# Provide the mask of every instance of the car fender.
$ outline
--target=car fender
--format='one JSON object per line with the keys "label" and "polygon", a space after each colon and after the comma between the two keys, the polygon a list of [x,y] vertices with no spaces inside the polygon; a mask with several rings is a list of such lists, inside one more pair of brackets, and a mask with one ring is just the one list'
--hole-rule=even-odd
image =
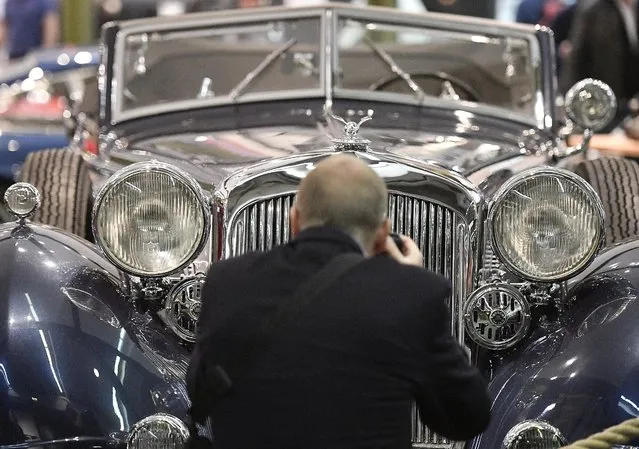
{"label": "car fender", "polygon": [[525,420],[543,420],[555,426],[569,442],[586,437],[625,420],[639,416],[639,257],[639,239],[634,239],[611,247],[597,257],[586,272],[568,283],[568,299],[571,305],[557,320],[544,319],[527,339],[508,353],[494,354],[487,366],[495,367],[490,374],[489,391],[493,399],[491,423],[484,433],[469,443],[468,448],[503,448],[504,437],[512,427]]}
{"label": "car fender", "polygon": [[129,297],[129,278],[105,260],[97,247],[79,237],[43,225],[6,223],[0,226],[0,363],[0,446],[31,440],[52,440],[77,437],[105,437],[125,434],[140,419],[158,412],[169,413],[184,420],[189,404],[184,380],[189,354],[179,345],[148,315],[137,310]]}

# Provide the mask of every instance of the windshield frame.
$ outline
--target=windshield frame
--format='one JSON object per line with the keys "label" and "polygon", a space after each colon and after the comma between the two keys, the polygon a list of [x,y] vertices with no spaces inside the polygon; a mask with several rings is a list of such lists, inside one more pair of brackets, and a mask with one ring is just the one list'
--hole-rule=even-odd
{"label": "windshield frame", "polygon": [[[554,128],[554,100],[556,88],[553,36],[546,27],[504,23],[493,20],[434,13],[418,14],[380,7],[364,7],[330,4],[307,7],[266,7],[258,9],[236,10],[190,14],[177,21],[164,18],[141,19],[107,25],[103,31],[103,44],[107,51],[103,56],[100,84],[102,95],[101,118],[103,125],[111,126],[131,120],[160,114],[225,105],[297,99],[323,98],[329,107],[335,99],[350,99],[467,111],[517,122],[548,131]],[[320,21],[319,84],[317,88],[287,91],[247,92],[236,98],[226,95],[209,98],[196,98],[126,110],[121,107],[121,93],[118,88],[124,81],[124,59],[127,37],[133,34],[147,33],[198,32],[205,33],[213,27],[239,27],[268,21],[305,19],[316,18]],[[477,35],[483,38],[510,38],[526,40],[529,44],[531,66],[534,76],[533,114],[522,114],[502,107],[457,100],[450,100],[429,96],[420,99],[404,94],[343,89],[334,84],[334,73],[339,55],[335,38],[340,21],[346,19],[373,21],[391,25],[415,27]]]}

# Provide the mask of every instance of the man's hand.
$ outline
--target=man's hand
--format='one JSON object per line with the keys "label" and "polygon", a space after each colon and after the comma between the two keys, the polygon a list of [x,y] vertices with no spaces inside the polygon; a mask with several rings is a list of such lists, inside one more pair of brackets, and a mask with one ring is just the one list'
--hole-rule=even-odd
{"label": "man's hand", "polygon": [[420,250],[413,240],[406,236],[400,236],[403,243],[403,252],[399,249],[390,236],[387,237],[385,249],[387,254],[402,264],[418,266],[419,267],[423,267],[423,256]]}

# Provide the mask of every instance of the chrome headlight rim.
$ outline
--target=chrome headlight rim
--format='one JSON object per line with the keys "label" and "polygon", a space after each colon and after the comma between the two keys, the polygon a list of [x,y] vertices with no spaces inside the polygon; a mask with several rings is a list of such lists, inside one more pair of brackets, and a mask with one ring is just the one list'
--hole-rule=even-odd
{"label": "chrome headlight rim", "polygon": [[[584,179],[578,175],[566,169],[555,167],[535,167],[523,171],[512,177],[501,186],[489,203],[487,221],[490,231],[493,250],[499,259],[509,271],[529,281],[544,283],[561,282],[578,274],[588,267],[604,244],[605,232],[605,214],[602,201],[592,186]],[[499,237],[494,230],[495,216],[501,204],[512,190],[531,178],[539,176],[550,176],[562,178],[577,185],[586,195],[591,202],[599,220],[598,235],[598,243],[594,245],[588,257],[583,259],[581,263],[563,273],[553,276],[536,276],[523,272],[507,258],[503,254],[499,244]]]}
{"label": "chrome headlight rim", "polygon": [[559,441],[562,447],[567,444],[567,440],[559,429],[547,421],[536,419],[530,419],[519,422],[509,430],[504,438],[502,445],[503,449],[513,449],[514,444],[523,432],[532,428],[536,428],[548,432]]}
{"label": "chrome headlight rim", "polygon": [[[501,351],[509,349],[518,344],[528,333],[532,319],[532,315],[530,305],[526,298],[520,290],[511,284],[501,283],[495,284],[488,284],[481,287],[471,293],[465,303],[463,317],[466,331],[471,339],[477,344],[487,349],[495,351]],[[505,342],[497,343],[476,336],[474,329],[468,329],[472,324],[470,316],[472,306],[477,298],[481,297],[493,292],[504,292],[519,300],[522,304],[523,314],[522,323],[516,334]]]}
{"label": "chrome headlight rim", "polygon": [[[597,131],[604,128],[614,119],[618,106],[618,101],[610,86],[601,80],[592,78],[586,78],[579,81],[570,88],[566,93],[564,101],[567,117],[576,124],[592,131]],[[602,90],[610,102],[609,107],[604,118],[600,120],[601,124],[591,128],[585,127],[585,125],[579,122],[574,110],[577,103],[576,98],[578,94],[589,86],[593,86]]]}
{"label": "chrome headlight rim", "polygon": [[[201,187],[191,175],[173,165],[153,160],[134,163],[118,171],[110,177],[100,190],[95,199],[92,211],[91,226],[95,242],[109,261],[117,267],[128,274],[142,278],[161,278],[179,272],[191,263],[203,251],[210,233],[211,225],[211,213],[208,206],[209,202]],[[187,186],[195,196],[203,216],[203,229],[198,242],[191,256],[176,268],[155,273],[150,273],[123,265],[108,249],[98,231],[97,218],[105,197],[113,187],[129,178],[140,173],[158,172],[173,177]]]}
{"label": "chrome headlight rim", "polygon": [[133,439],[138,435],[141,430],[150,424],[161,422],[165,423],[172,427],[174,431],[178,432],[179,437],[185,441],[190,437],[190,432],[186,424],[180,419],[171,414],[163,413],[155,413],[157,414],[150,415],[135,423],[129,433],[126,444],[128,449],[132,448],[134,443]]}

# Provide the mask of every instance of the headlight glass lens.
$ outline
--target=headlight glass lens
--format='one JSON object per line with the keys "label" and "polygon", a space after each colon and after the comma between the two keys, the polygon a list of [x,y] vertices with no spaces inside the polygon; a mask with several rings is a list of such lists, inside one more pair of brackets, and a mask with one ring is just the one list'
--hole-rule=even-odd
{"label": "headlight glass lens", "polygon": [[567,278],[584,268],[596,253],[602,240],[603,209],[597,195],[587,183],[576,175],[561,169],[545,169],[521,174],[499,192],[490,212],[494,249],[507,266],[525,278],[540,281],[553,281]]}
{"label": "headlight glass lens", "polygon": [[566,440],[558,429],[547,422],[535,420],[529,420],[517,424],[508,432],[504,440],[503,449],[558,449],[566,444]]}
{"label": "headlight glass lens", "polygon": [[134,164],[114,176],[113,181],[109,181],[100,194],[95,208],[94,231],[97,242],[111,259],[123,269],[138,276],[161,276],[175,271],[190,261],[206,237],[207,213],[199,186],[187,176],[168,166],[143,162],[142,165]]}
{"label": "headlight glass lens", "polygon": [[177,418],[167,414],[159,413],[145,418],[134,425],[129,435],[127,443],[127,449],[182,449],[189,436],[189,431],[185,424]]}

